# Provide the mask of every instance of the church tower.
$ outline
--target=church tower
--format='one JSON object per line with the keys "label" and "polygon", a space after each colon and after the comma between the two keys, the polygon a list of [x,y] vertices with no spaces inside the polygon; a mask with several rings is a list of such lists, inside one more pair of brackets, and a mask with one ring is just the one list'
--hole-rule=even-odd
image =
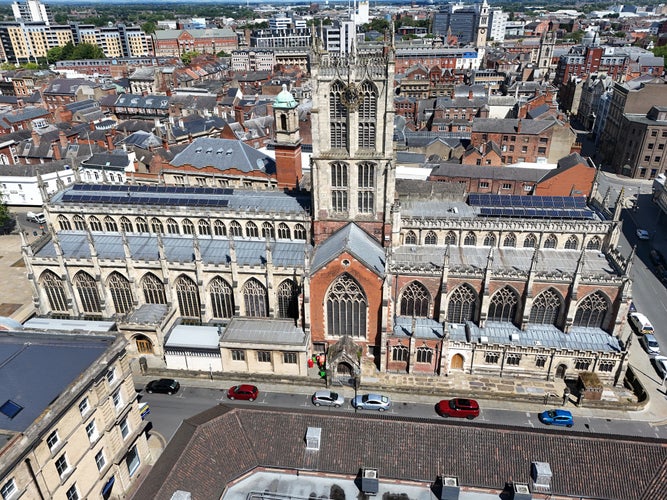
{"label": "church tower", "polygon": [[274,141],[277,181],[280,188],[294,189],[298,187],[302,177],[301,141],[299,129],[298,104],[284,84],[283,88],[276,98],[273,104],[275,143]]}
{"label": "church tower", "polygon": [[555,46],[556,42],[556,37],[553,28],[553,23],[550,21],[548,30],[542,34],[540,41],[537,65],[538,67],[539,74],[542,78],[547,79],[549,74]]}
{"label": "church tower", "polygon": [[476,46],[478,48],[483,48],[486,46],[488,37],[489,10],[489,6],[486,0],[483,0],[482,4],[479,11],[479,20],[477,29]]}
{"label": "church tower", "polygon": [[357,54],[355,44],[348,56],[338,56],[320,51],[318,46],[314,47],[312,64],[313,106],[311,113],[313,146],[312,160],[313,233],[315,244],[319,243],[349,222],[355,223],[384,246],[391,243],[391,208],[394,201],[395,165],[393,157],[394,96],[394,71],[395,65],[393,43],[386,42],[388,46],[382,52]]}

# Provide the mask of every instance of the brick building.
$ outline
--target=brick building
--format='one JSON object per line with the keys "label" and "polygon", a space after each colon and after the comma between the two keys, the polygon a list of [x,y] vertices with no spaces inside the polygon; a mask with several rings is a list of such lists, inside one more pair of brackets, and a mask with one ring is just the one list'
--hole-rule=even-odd
{"label": "brick building", "polygon": [[238,48],[237,35],[233,30],[226,28],[222,29],[216,28],[209,28],[205,29],[173,30],[157,30],[154,35],[154,39],[155,53],[156,57],[179,57],[185,53],[196,52],[202,54],[216,54],[221,51],[230,52]]}

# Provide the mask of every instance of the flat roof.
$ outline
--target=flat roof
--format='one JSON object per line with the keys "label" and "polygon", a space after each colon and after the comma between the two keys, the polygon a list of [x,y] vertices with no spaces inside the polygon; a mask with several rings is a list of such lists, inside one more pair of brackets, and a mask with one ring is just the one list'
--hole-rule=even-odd
{"label": "flat roof", "polygon": [[115,336],[79,335],[22,331],[17,333],[0,330],[0,407],[9,400],[22,408],[12,419],[0,412],[0,429],[18,432],[24,432],[79,376],[115,342]]}
{"label": "flat roof", "polygon": [[41,318],[36,317],[28,320],[23,325],[25,329],[74,332],[80,331],[83,332],[96,332],[101,333],[113,331],[116,322],[110,321],[77,320],[67,319]]}
{"label": "flat roof", "polygon": [[209,349],[219,349],[219,342],[221,331],[218,327],[212,326],[177,325],[171,331],[165,344],[165,348],[174,347]]}
{"label": "flat roof", "polygon": [[243,318],[235,317],[230,320],[228,325],[225,329],[221,338],[221,342],[238,343],[269,343],[277,345],[303,345],[306,340],[306,336],[303,330],[295,325],[294,320],[290,319],[252,318]]}

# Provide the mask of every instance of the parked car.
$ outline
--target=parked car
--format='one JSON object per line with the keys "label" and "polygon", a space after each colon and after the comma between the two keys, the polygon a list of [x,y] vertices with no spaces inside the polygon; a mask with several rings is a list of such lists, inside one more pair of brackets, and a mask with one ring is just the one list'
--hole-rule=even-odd
{"label": "parked car", "polygon": [[176,393],[180,388],[180,383],[173,379],[165,379],[154,380],[149,382],[146,387],[146,391],[149,393],[160,393],[167,394],[171,395]]}
{"label": "parked car", "polygon": [[660,377],[664,379],[667,375],[667,356],[658,355],[651,358],[651,362],[656,370]]}
{"label": "parked car", "polygon": [[480,410],[477,401],[472,399],[458,398],[440,401],[436,406],[436,410],[439,415],[443,417],[455,417],[473,419],[479,416]]}
{"label": "parked car", "polygon": [[660,347],[656,338],[653,334],[644,334],[640,339],[640,343],[644,349],[648,354],[656,354],[654,355],[660,354]]}
{"label": "parked car", "polygon": [[654,266],[664,266],[665,262],[665,261],[661,253],[656,249],[652,249],[649,253],[649,257],[651,261]]}
{"label": "parked car", "polygon": [[323,391],[318,391],[312,395],[311,399],[313,404],[316,406],[333,406],[338,408],[344,403],[344,399],[342,396],[335,392],[327,390],[321,390]]}
{"label": "parked car", "polygon": [[47,221],[43,212],[37,213],[29,211],[28,213],[27,211],[26,217],[29,222],[32,222],[40,224],[43,224]]}
{"label": "parked car", "polygon": [[639,312],[634,312],[629,315],[629,321],[631,325],[635,330],[639,334],[653,334],[654,330],[653,326],[645,315]]}
{"label": "parked car", "polygon": [[257,387],[252,385],[244,384],[240,384],[242,385],[237,385],[230,388],[227,393],[227,397],[231,400],[243,400],[254,401],[258,396],[259,392]]}
{"label": "parked car", "polygon": [[547,425],[555,425],[571,427],[573,426],[574,420],[572,415],[570,411],[566,410],[558,409],[551,410],[546,410],[539,414],[539,418],[541,422]]}
{"label": "parked car", "polygon": [[351,403],[354,408],[359,409],[367,409],[376,410],[381,412],[385,411],[391,407],[391,402],[389,397],[377,394],[368,394],[364,395],[359,395],[354,398]]}
{"label": "parked car", "polygon": [[637,229],[636,231],[637,237],[641,240],[649,240],[650,238],[650,234],[647,230],[643,229]]}

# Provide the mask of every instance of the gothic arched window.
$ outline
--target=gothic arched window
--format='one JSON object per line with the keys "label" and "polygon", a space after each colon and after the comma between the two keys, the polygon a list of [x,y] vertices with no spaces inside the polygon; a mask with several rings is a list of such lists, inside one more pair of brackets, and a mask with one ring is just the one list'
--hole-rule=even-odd
{"label": "gothic arched window", "polygon": [[335,162],[330,165],[331,169],[331,182],[332,210],[335,212],[347,212],[349,208],[348,195],[349,184],[348,171],[348,165],[341,162]]}
{"label": "gothic arched window", "polygon": [[342,96],[344,89],[344,84],[340,81],[336,81],[331,84],[329,95],[330,138],[330,148],[347,148],[347,110],[343,104],[342,100]]}
{"label": "gothic arched window", "polygon": [[167,228],[167,232],[170,234],[180,234],[180,228],[178,222],[172,218],[168,218],[166,222]]}
{"label": "gothic arched window", "polygon": [[147,304],[167,304],[164,285],[161,280],[151,273],[147,273],[141,280],[141,286],[144,295],[144,299]]}
{"label": "gothic arched window", "polygon": [[392,353],[392,361],[403,362],[407,362],[409,359],[409,351],[408,347],[400,344],[391,347]]}
{"label": "gothic arched window", "polygon": [[476,312],[477,294],[469,285],[464,284],[458,287],[451,293],[448,304],[447,313],[447,321],[451,323],[462,324],[468,321],[474,321]]}
{"label": "gothic arched window", "polygon": [[526,236],[523,243],[523,247],[526,248],[535,248],[537,244],[537,239],[535,235],[531,233]]}
{"label": "gothic arched window", "polygon": [[89,217],[89,223],[91,231],[99,232],[103,231],[102,223],[101,222],[97,217],[93,216]]}
{"label": "gothic arched window", "polygon": [[205,220],[201,219],[198,222],[198,229],[199,235],[203,235],[207,236],[211,235],[211,228],[209,222]]}
{"label": "gothic arched window", "polygon": [[496,237],[494,233],[487,233],[485,236],[484,240],[483,245],[484,246],[492,247],[496,245]]}
{"label": "gothic arched window", "polygon": [[244,298],[245,312],[246,316],[251,317],[268,317],[268,296],[266,288],[257,280],[251,277],[244,285],[242,290],[242,294]]}
{"label": "gothic arched window", "polygon": [[233,220],[230,224],[230,235],[234,237],[242,237],[243,235],[243,230],[241,224],[237,221]]}
{"label": "gothic arched window", "polygon": [[274,226],[270,223],[265,221],[262,225],[262,238],[269,239],[275,239],[275,235]]}
{"label": "gothic arched window", "polygon": [[183,234],[188,235],[193,235],[195,231],[194,227],[194,223],[190,220],[185,218],[182,222]]}
{"label": "gothic arched window", "polygon": [[574,320],[574,326],[593,327],[602,328],[607,313],[609,308],[609,302],[604,294],[599,290],[583,298],[577,307]]}
{"label": "gothic arched window", "polygon": [[107,287],[110,292],[114,306],[115,311],[120,314],[124,314],[130,311],[133,306],[133,297],[129,280],[117,272],[112,272],[107,281]]}
{"label": "gothic arched window", "polygon": [[504,238],[503,243],[503,247],[516,247],[516,237],[514,233],[508,233]]}
{"label": "gothic arched window", "polygon": [[301,224],[296,224],[294,227],[294,239],[297,240],[306,240],[307,233],[306,232],[306,227]]}
{"label": "gothic arched window", "polygon": [[417,348],[416,357],[416,363],[424,363],[431,364],[433,360],[433,355],[435,351],[427,346],[421,346]]}
{"label": "gothic arched window", "polygon": [[277,291],[278,309],[278,318],[291,318],[296,319],[298,316],[298,288],[295,282],[289,279],[283,281],[279,286]]}
{"label": "gothic arched window", "polygon": [[586,248],[589,250],[600,250],[601,246],[601,241],[599,237],[597,236],[592,237],[587,244]]}
{"label": "gothic arched window", "polygon": [[201,314],[200,307],[200,302],[198,286],[193,280],[186,276],[180,276],[176,281],[175,285],[180,315],[185,318],[192,318],[199,319]]}
{"label": "gothic arched window", "polygon": [[365,294],[357,282],[348,274],[343,274],[333,282],[326,297],[327,331],[329,336],[340,336],[347,335],[357,338],[366,338],[367,299]]}
{"label": "gothic arched window", "polygon": [[280,223],[278,226],[277,232],[279,240],[280,239],[290,239],[291,237],[291,232],[289,227],[288,225],[284,223]]}
{"label": "gothic arched window", "polygon": [[445,236],[444,243],[444,245],[456,245],[457,240],[457,236],[456,235],[453,231],[449,231]]}
{"label": "gothic arched window", "polygon": [[158,218],[154,217],[151,220],[151,228],[153,233],[158,234],[163,234],[164,230],[162,222]]}
{"label": "gothic arched window", "polygon": [[437,236],[433,231],[429,231],[426,235],[425,238],[425,244],[428,245],[437,245]]}
{"label": "gothic arched window", "polygon": [[55,312],[64,312],[68,311],[67,298],[63,281],[57,275],[50,271],[45,271],[42,275],[40,281],[42,288],[45,292],[49,302],[50,309]]}
{"label": "gothic arched window", "polygon": [[81,231],[86,230],[86,228],[85,221],[83,217],[77,214],[78,215],[74,215],[73,219],[75,230],[79,230]]}
{"label": "gothic arched window", "polygon": [[234,314],[234,300],[233,291],[231,287],[223,278],[216,277],[211,280],[209,287],[209,290],[212,307],[212,313],[213,317],[218,319],[227,318],[231,318]]}
{"label": "gothic arched window", "polygon": [[106,230],[106,231],[113,232],[117,232],[118,230],[117,223],[112,217],[108,216],[104,219]]}
{"label": "gothic arched window", "polygon": [[405,316],[428,317],[430,306],[430,294],[424,285],[418,282],[413,281],[404,288],[401,294],[400,303],[400,315]]}
{"label": "gothic arched window", "polygon": [[257,226],[254,222],[250,221],[246,223],[246,236],[249,237],[259,237],[259,231]]}
{"label": "gothic arched window", "polygon": [[412,231],[408,231],[405,236],[405,244],[408,245],[416,245],[417,241],[417,239],[416,234]]}
{"label": "gothic arched window", "polygon": [[149,232],[148,225],[145,219],[141,217],[136,217],[135,222],[137,228],[137,232],[142,233],[147,233]]}
{"label": "gothic arched window", "polygon": [[516,316],[519,301],[517,293],[507,285],[494,293],[490,301],[489,307],[488,318],[489,321],[507,322],[513,322]]}
{"label": "gothic arched window", "polygon": [[571,235],[567,240],[564,245],[565,250],[566,249],[571,249],[575,250],[578,249],[578,239],[575,235]]}
{"label": "gothic arched window", "polygon": [[558,320],[560,311],[562,306],[562,301],[560,296],[554,289],[547,289],[538,295],[534,300],[531,308],[529,321],[530,323],[543,324],[549,324],[556,325]]}
{"label": "gothic arched window", "polygon": [[64,215],[59,215],[57,218],[58,223],[61,230],[71,230],[71,226],[70,222],[67,217],[63,216]]}
{"label": "gothic arched window", "polygon": [[475,246],[477,238],[475,234],[476,233],[470,232],[468,233],[467,233],[464,239],[464,246]]}
{"label": "gothic arched window", "polygon": [[126,217],[121,217],[120,222],[120,226],[122,231],[127,233],[129,232],[133,232],[133,226],[131,221]]}
{"label": "gothic arched window", "polygon": [[358,112],[359,123],[358,134],[358,144],[359,148],[370,149],[375,149],[376,145],[377,100],[378,93],[376,88],[370,81],[365,81],[360,85],[361,97],[361,101]]}
{"label": "gothic arched window", "polygon": [[375,181],[375,165],[372,163],[365,162],[358,165],[358,182],[357,186],[358,194],[358,209],[360,213],[373,213],[374,209]]}
{"label": "gothic arched window", "polygon": [[83,311],[87,313],[101,313],[101,303],[96,281],[93,277],[82,271],[75,275],[74,280],[74,285],[77,290]]}
{"label": "gothic arched window", "polygon": [[216,236],[226,236],[226,233],[227,234],[225,225],[221,220],[217,219],[216,219],[213,224],[213,229],[215,237]]}
{"label": "gothic arched window", "polygon": [[557,237],[553,234],[551,234],[545,239],[544,244],[544,248],[556,248],[558,242]]}

